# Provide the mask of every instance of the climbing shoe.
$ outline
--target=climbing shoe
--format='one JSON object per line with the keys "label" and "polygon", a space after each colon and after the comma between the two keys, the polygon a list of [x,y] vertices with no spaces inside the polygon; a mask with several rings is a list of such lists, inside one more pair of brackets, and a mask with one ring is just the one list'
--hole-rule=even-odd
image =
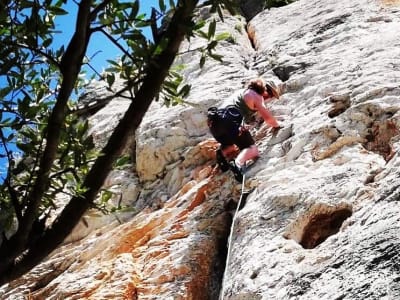
{"label": "climbing shoe", "polygon": [[243,180],[243,176],[244,170],[238,166],[236,164],[234,160],[233,160],[229,162],[230,168],[234,175],[234,177],[238,182],[242,183]]}
{"label": "climbing shoe", "polygon": [[219,148],[216,152],[216,158],[218,167],[220,168],[222,172],[225,172],[230,169],[230,165],[229,164],[222,153],[222,150],[220,149]]}

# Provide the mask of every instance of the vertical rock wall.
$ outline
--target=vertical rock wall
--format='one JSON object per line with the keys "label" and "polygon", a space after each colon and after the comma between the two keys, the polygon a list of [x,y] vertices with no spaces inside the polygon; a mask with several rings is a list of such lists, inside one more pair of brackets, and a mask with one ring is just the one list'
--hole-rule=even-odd
{"label": "vertical rock wall", "polygon": [[[244,81],[257,75],[255,71],[248,69],[247,64],[251,62],[254,51],[247,37],[245,18],[238,16],[225,16],[225,22],[218,27],[218,32],[229,32],[232,36],[220,45],[217,52],[226,56],[223,65],[211,60],[207,61],[203,69],[199,69],[200,57],[190,50],[205,42],[195,39],[181,47],[185,53],[177,64],[185,63],[185,76],[193,88],[186,105],[167,108],[156,102],[152,106],[134,137],[135,155],[131,165],[122,170],[116,169],[109,176],[104,187],[115,193],[109,204],[122,207],[123,211],[104,216],[100,211],[90,210],[66,241],[49,259],[21,278],[0,288],[1,299],[120,299],[217,299],[220,291],[226,256],[226,245],[232,217],[225,205],[239,197],[240,188],[229,174],[220,174],[214,167],[216,143],[210,138],[205,119],[207,106],[220,104],[234,91],[243,86]],[[90,118],[91,130],[96,144],[102,146],[129,104],[122,98],[116,98]],[[94,94],[107,96],[100,83],[94,87]],[[205,9],[200,12],[203,17],[210,17],[209,10]]]}
{"label": "vertical rock wall", "polygon": [[400,179],[399,175],[400,75],[400,3],[380,1],[298,1],[289,6],[260,13],[250,22],[250,30],[257,49],[255,67],[260,71],[271,72],[285,81],[287,90],[280,103],[272,106],[276,113],[280,112],[279,104],[291,110],[290,117],[285,119],[285,124],[290,123],[292,135],[284,142],[269,146],[267,141],[261,141],[262,158],[251,172],[258,185],[237,217],[232,244],[232,254],[224,284],[223,299],[396,299],[400,297],[400,271],[398,264],[400,246],[399,221]]}

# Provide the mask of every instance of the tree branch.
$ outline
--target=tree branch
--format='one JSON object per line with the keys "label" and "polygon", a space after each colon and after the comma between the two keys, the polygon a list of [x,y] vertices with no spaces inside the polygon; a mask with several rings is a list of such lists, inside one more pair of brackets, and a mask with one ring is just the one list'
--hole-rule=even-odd
{"label": "tree branch", "polygon": [[[89,68],[98,76],[100,80],[104,79],[102,75],[90,64],[90,62],[89,62],[87,63],[86,63]],[[89,58],[88,59],[89,61]]]}
{"label": "tree branch", "polygon": [[7,142],[2,130],[0,130],[0,135],[4,150],[5,150],[8,162],[8,172],[7,176],[5,180],[5,183],[9,192],[10,198],[11,198],[11,202],[14,208],[15,213],[18,221],[20,222],[22,218],[22,212],[21,207],[18,200],[18,196],[16,190],[12,187],[10,178],[12,174],[10,174],[12,170],[10,164],[12,160],[12,156],[7,146]]}
{"label": "tree branch", "polygon": [[91,0],[82,0],[79,7],[75,33],[70,42],[60,64],[60,68],[63,78],[60,90],[52,112],[49,118],[46,137],[46,145],[42,156],[40,160],[39,169],[32,189],[27,198],[29,201],[26,211],[19,225],[16,233],[7,243],[3,243],[0,248],[0,255],[2,259],[0,263],[0,275],[13,264],[14,259],[24,251],[27,244],[32,226],[36,218],[38,209],[42,198],[49,184],[49,180],[48,176],[56,156],[61,131],[63,126],[67,108],[67,103],[78,76],[90,37],[90,14]]}
{"label": "tree branch", "polygon": [[58,67],[60,67],[60,63],[57,61],[50,55],[45,52],[40,50],[36,48],[33,48],[27,45],[19,43],[16,43],[12,45],[15,46],[29,50],[34,53],[40,55],[44,57],[53,64]]}
{"label": "tree branch", "polygon": [[173,62],[178,51],[179,47],[185,36],[189,31],[188,25],[192,18],[192,14],[199,0],[179,0],[177,4],[177,8],[171,21],[165,33],[165,37],[168,42],[159,55],[155,56],[147,66],[145,76],[143,82],[131,103],[125,114],[113,132],[108,142],[102,151],[102,155],[98,157],[85,179],[83,185],[87,190],[81,197],[77,196],[73,197],[49,229],[39,238],[34,247],[25,252],[18,262],[14,265],[8,261],[8,264],[1,263],[0,274],[0,285],[20,276],[38,263],[62,242],[73,229],[86,211],[93,203],[98,193],[111,169],[114,162],[118,157],[123,149],[128,139],[129,135],[137,129],[154,98],[157,96]]}
{"label": "tree branch", "polygon": [[120,45],[117,40],[108,33],[102,28],[99,31],[105,35],[113,44],[117,47],[126,55],[134,62],[135,60],[136,59]]}

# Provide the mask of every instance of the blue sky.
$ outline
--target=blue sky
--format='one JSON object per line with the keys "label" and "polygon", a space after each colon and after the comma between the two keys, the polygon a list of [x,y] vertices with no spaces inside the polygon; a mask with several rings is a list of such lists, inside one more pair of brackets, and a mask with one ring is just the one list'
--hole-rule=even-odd
{"label": "blue sky", "polygon": [[[103,69],[107,67],[107,60],[113,60],[121,53],[119,49],[108,40],[104,35],[99,32],[93,34],[87,51],[87,56],[92,59],[90,63],[100,74]],[[62,31],[62,34],[58,34],[55,40],[55,46],[59,46],[64,45],[66,48],[71,38],[75,28],[75,24],[77,9],[77,5],[73,0],[68,0],[66,4],[63,8],[71,14],[58,17],[55,22],[58,30]],[[158,8],[159,0],[140,0],[139,12],[149,14],[152,6]],[[144,32],[150,37],[150,31]],[[86,67],[87,72],[91,73],[92,71]]]}

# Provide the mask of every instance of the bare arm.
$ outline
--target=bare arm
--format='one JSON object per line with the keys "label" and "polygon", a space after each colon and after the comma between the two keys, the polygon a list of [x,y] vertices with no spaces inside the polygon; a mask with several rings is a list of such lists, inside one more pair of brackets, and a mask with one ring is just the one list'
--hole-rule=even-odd
{"label": "bare arm", "polygon": [[276,98],[268,97],[263,97],[264,101],[264,103],[269,102],[270,102]]}
{"label": "bare arm", "polygon": [[275,118],[269,111],[265,106],[264,103],[263,99],[260,95],[260,97],[255,97],[253,100],[253,102],[254,106],[259,113],[267,124],[275,128],[280,126]]}

